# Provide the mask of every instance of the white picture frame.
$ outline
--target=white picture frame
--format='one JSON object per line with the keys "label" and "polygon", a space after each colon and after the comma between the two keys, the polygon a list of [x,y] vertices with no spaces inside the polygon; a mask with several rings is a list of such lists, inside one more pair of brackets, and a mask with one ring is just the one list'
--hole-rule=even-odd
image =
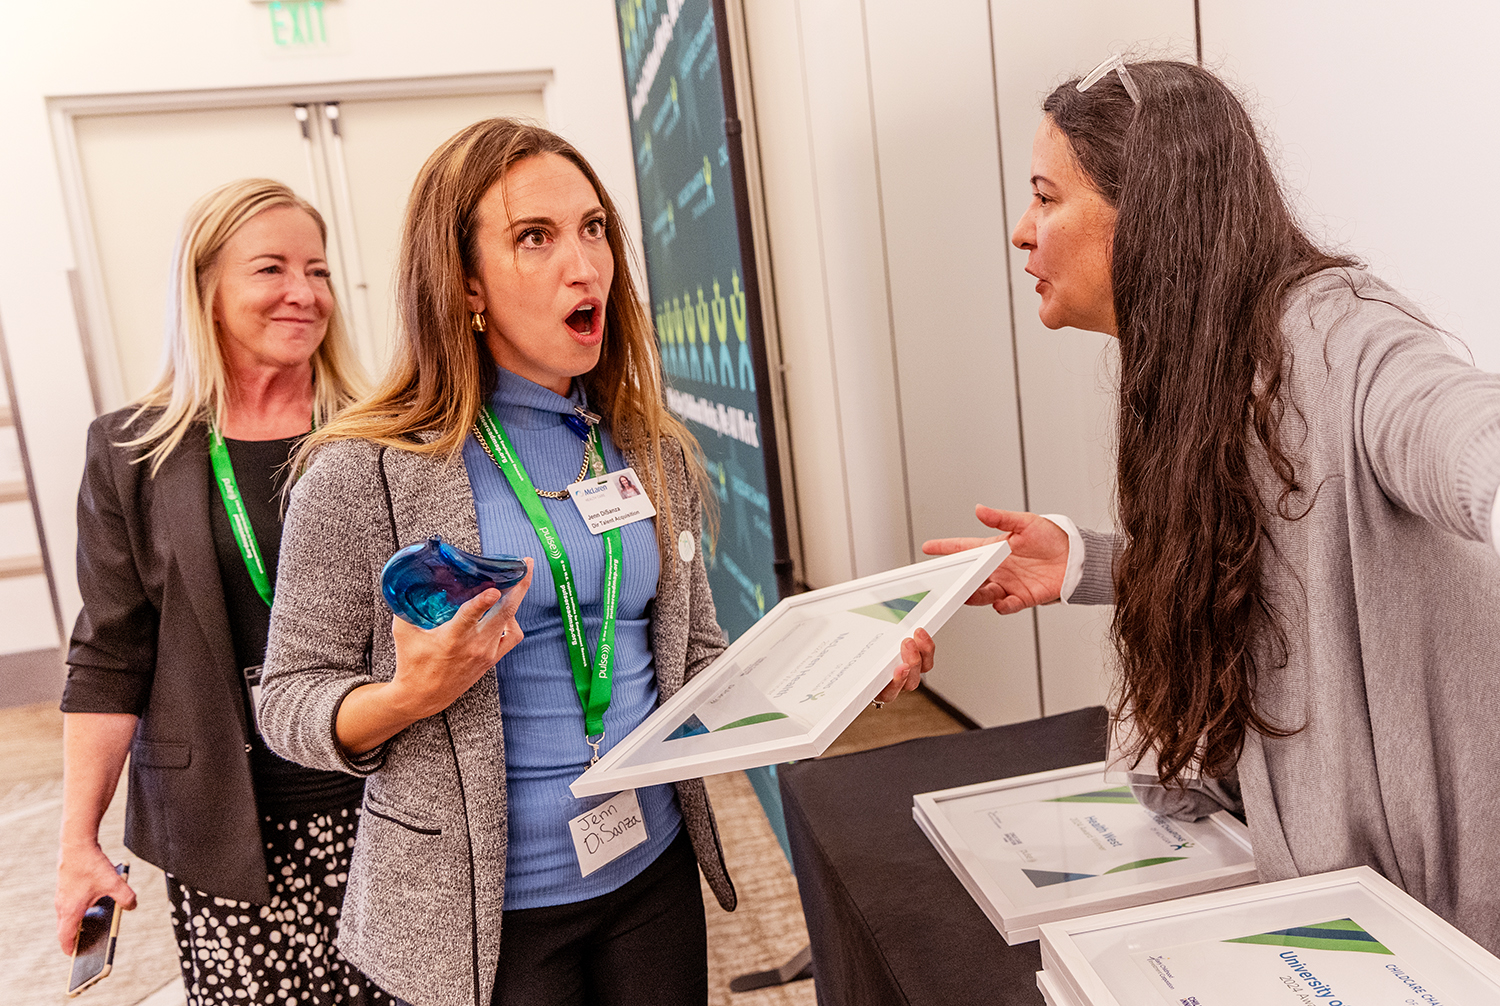
{"label": "white picture frame", "polygon": [[1046,1006],[1078,1006],[1064,985],[1052,974],[1045,970],[1036,972],[1037,986],[1042,995]]}
{"label": "white picture frame", "polygon": [[933,634],[1010,553],[1007,541],[976,548],[783,599],[708,666],[570,785],[575,797],[584,797],[820,755],[887,683],[900,663],[900,642],[921,627]]}
{"label": "white picture frame", "polygon": [[915,821],[1009,945],[1036,940],[1042,923],[1256,882],[1257,875],[1247,827],[1225,810],[1197,822],[1175,821],[1158,816],[1136,802],[1128,787],[1106,782],[1104,761],[916,795],[912,804]]}
{"label": "white picture frame", "polygon": [[[1500,960],[1371,868],[1358,867],[1041,925],[1042,968],[1063,994],[1057,1000],[1083,1006],[1159,1006],[1195,997],[1204,1006],[1299,1002],[1297,982],[1320,981],[1326,993],[1320,997],[1310,986],[1299,991],[1313,1001],[1378,1004],[1432,1001],[1410,988],[1414,983],[1443,1005],[1500,1002]],[[1341,955],[1339,946],[1313,947],[1310,937],[1335,924],[1379,949]],[[1274,957],[1221,960],[1225,948]],[[1170,993],[1161,990],[1158,974],[1165,966],[1177,984]],[[1286,931],[1302,934],[1300,942],[1282,935]],[[1193,969],[1213,976],[1207,982]],[[1291,953],[1292,961],[1273,959]]]}

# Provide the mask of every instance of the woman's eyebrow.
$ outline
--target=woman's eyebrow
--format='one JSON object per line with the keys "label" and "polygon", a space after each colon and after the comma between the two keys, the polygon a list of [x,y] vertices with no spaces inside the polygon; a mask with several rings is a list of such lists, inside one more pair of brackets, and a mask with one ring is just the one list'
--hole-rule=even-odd
{"label": "woman's eyebrow", "polygon": [[[268,259],[283,263],[288,263],[291,261],[289,257],[280,253],[268,252],[252,254],[247,261],[255,261],[261,259]],[[306,260],[310,263],[326,263],[326,259],[320,256],[316,256]]]}
{"label": "woman's eyebrow", "polygon": [[514,230],[519,228],[535,226],[556,226],[556,221],[549,217],[543,216],[532,216],[517,219],[511,222],[510,229]]}
{"label": "woman's eyebrow", "polygon": [[1039,182],[1049,184],[1053,184],[1051,180],[1045,176],[1039,175],[1032,175],[1030,179],[1030,183],[1033,187]]}
{"label": "woman's eyebrow", "polygon": [[[510,223],[510,230],[534,226],[558,226],[558,222],[553,218],[541,215],[518,218]],[[585,219],[604,213],[602,205],[596,205],[582,212],[579,216]]]}

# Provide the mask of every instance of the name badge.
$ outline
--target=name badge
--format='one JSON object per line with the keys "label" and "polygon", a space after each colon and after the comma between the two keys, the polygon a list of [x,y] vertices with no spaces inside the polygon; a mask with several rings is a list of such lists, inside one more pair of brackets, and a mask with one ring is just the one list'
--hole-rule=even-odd
{"label": "name badge", "polygon": [[636,792],[632,789],[617,794],[609,800],[570,820],[569,825],[582,876],[586,877],[647,840],[648,835],[639,806]]}
{"label": "name badge", "polygon": [[577,482],[568,487],[568,491],[591,532],[597,535],[607,530],[653,517],[656,511],[633,468],[627,468],[606,475]]}

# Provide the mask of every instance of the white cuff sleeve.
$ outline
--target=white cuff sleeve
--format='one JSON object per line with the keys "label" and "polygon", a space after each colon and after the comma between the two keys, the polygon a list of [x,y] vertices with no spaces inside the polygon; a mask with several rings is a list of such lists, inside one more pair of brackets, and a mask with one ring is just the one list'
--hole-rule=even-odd
{"label": "white cuff sleeve", "polygon": [[[1069,540],[1069,553],[1060,595],[1061,602],[1066,604],[1081,580],[1085,558],[1085,545],[1077,526],[1069,517],[1059,514],[1045,514],[1041,517],[1052,522],[1065,531]],[[1499,543],[1496,550],[1500,550]]]}
{"label": "white cuff sleeve", "polygon": [[1491,519],[1491,543],[1496,552],[1500,554],[1500,491],[1497,491],[1495,501],[1492,506]]}

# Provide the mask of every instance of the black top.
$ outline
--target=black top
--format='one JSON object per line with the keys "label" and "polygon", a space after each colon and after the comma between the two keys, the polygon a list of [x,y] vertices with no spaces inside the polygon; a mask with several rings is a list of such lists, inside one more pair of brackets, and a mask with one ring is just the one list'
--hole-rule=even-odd
{"label": "black top", "polygon": [[[282,494],[289,469],[287,461],[301,437],[263,441],[225,440],[239,487],[271,583],[275,583],[282,528]],[[342,773],[310,769],[286,760],[269,750],[257,731],[251,731],[251,769],[257,804],[261,812],[280,815],[321,811],[360,801],[364,780]],[[237,664],[240,668],[257,667],[264,661],[271,612],[255,588],[236,542],[217,486],[211,496],[211,526]]]}

